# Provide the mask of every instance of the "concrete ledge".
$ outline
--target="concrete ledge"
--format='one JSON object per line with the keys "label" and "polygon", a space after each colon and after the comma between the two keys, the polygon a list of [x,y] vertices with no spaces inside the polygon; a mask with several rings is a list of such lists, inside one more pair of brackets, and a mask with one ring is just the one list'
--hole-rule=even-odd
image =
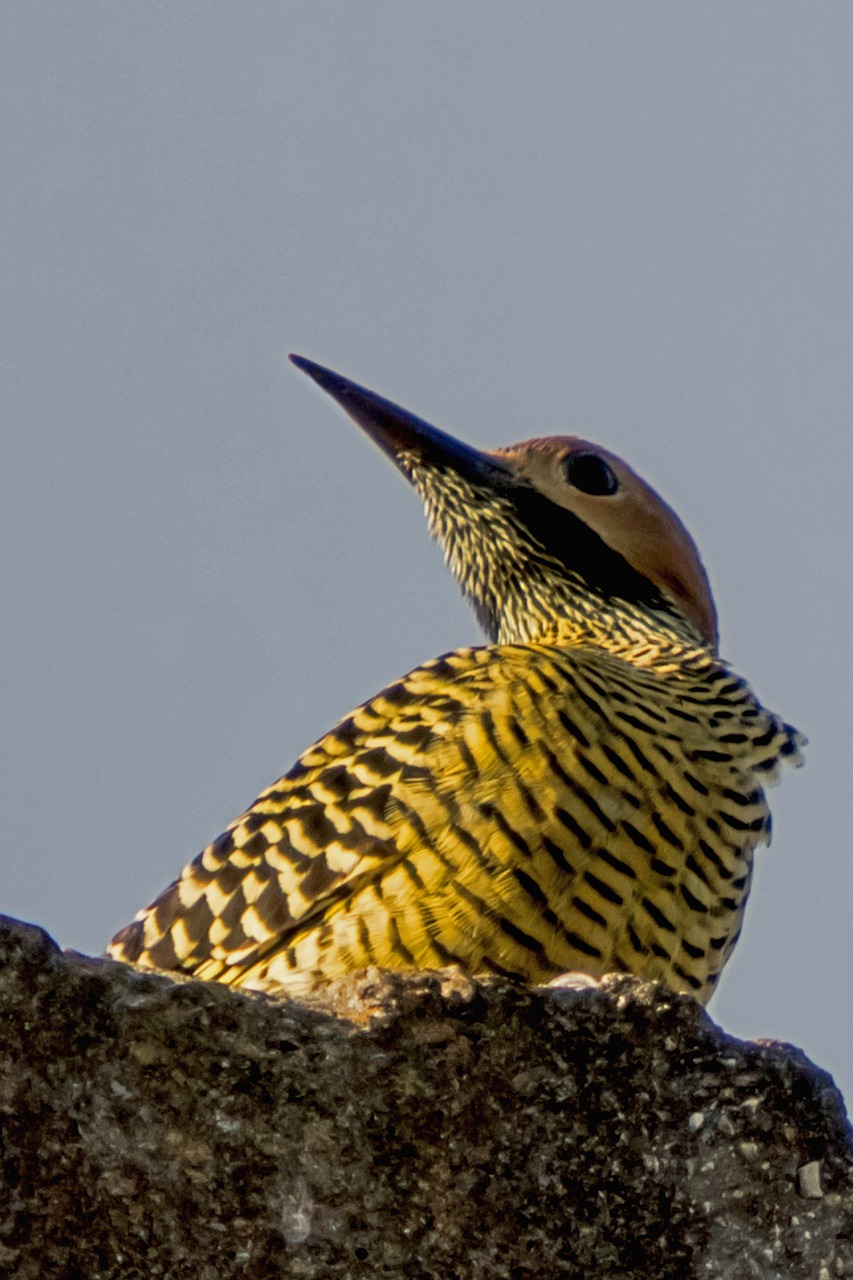
{"label": "concrete ledge", "polygon": [[853,1145],[840,1098],[829,1077],[788,1045],[738,1042],[722,1034],[693,1002],[624,977],[578,992],[528,991],[500,980],[472,981],[452,972],[404,976],[369,971],[336,984],[323,1004],[300,1004],[138,973],[115,963],[66,955],[39,929],[0,917],[0,1275],[35,1280],[184,1280],[369,1277],[547,1280],[551,1277],[831,1280],[853,1274]]}

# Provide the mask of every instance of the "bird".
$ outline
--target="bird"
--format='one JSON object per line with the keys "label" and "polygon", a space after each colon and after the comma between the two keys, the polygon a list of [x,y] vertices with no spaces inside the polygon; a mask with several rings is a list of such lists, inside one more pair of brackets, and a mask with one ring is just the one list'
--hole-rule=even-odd
{"label": "bird", "polygon": [[772,833],[766,790],[787,764],[801,764],[804,736],[762,705],[748,684],[719,657],[717,615],[709,580],[694,541],[673,509],[617,454],[577,436],[544,436],[488,452],[468,445],[382,396],[306,358],[289,358],[341,407],[391,459],[423,502],[429,530],[486,634],[486,644],[458,648],[421,664],[344,717],[269,787],[108,945],[107,954],[137,967],[193,976],[248,990],[307,997],[345,974],[365,969],[424,970],[457,966],[469,976],[496,974],[534,986],[558,983],[568,975],[632,974],[707,1003],[740,935],[756,850]]}

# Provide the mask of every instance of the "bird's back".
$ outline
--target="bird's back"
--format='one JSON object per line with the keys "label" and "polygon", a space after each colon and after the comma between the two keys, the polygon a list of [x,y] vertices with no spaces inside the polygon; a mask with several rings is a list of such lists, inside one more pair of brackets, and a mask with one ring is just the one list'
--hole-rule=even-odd
{"label": "bird's back", "polygon": [[469,972],[500,972],[546,982],[566,970],[634,972],[707,1000],[736,940],[751,879],[752,850],[770,835],[764,789],[783,759],[798,755],[797,733],[759,705],[747,685],[701,647],[633,645],[615,653],[593,644],[532,643],[463,649],[424,664],[359,708],[311,748],[111,944],[111,955],[152,967],[182,970],[235,985],[305,991],[324,979],[372,964],[396,968],[460,964]]}

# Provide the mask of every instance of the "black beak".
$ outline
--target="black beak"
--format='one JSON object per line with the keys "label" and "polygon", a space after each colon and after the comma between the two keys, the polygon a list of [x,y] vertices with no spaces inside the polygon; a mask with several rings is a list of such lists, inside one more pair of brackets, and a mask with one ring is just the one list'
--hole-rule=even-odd
{"label": "black beak", "polygon": [[492,455],[472,448],[388,400],[334,372],[300,356],[291,354],[289,359],[335,399],[353,420],[378,444],[408,476],[406,461],[417,461],[429,467],[453,471],[471,482],[499,489],[512,482],[512,472]]}

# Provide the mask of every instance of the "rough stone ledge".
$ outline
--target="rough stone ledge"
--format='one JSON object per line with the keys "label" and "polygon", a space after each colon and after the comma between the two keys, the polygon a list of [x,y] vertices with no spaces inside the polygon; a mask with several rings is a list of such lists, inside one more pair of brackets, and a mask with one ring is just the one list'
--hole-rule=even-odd
{"label": "rough stone ledge", "polygon": [[336,984],[321,1006],[242,995],[212,983],[175,982],[109,962],[64,955],[42,930],[0,917],[0,1275],[23,1280],[190,1280],[403,1277],[407,1280],[596,1278],[833,1280],[853,1274],[853,1145],[840,1098],[830,1078],[788,1045],[740,1042],[722,1034],[694,1003],[625,977],[579,992],[530,991],[500,980],[471,981],[453,972],[407,976],[368,971]]}

